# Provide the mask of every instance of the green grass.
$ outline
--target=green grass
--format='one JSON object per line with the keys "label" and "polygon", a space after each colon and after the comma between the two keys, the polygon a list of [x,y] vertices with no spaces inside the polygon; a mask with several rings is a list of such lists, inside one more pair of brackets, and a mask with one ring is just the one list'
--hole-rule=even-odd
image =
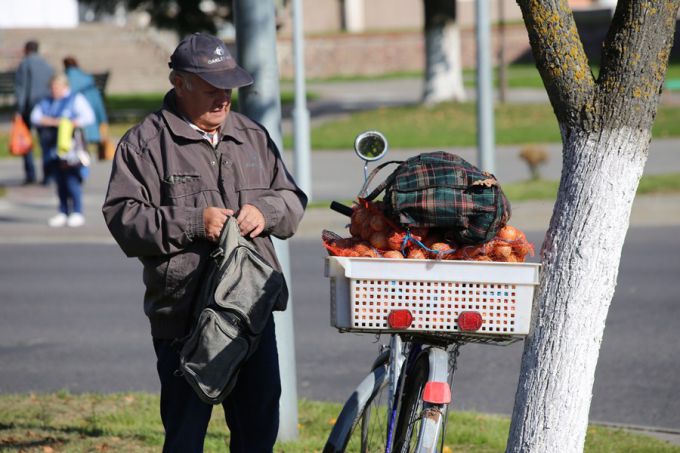
{"label": "green grass", "polygon": [[[311,145],[314,150],[335,149],[350,149],[355,135],[367,129],[376,129],[382,131],[388,139],[392,148],[435,148],[468,147],[476,145],[476,107],[474,103],[444,103],[431,108],[419,106],[407,106],[388,108],[359,112],[337,120],[323,123],[311,130]],[[538,143],[556,143],[561,141],[558,125],[552,109],[548,104],[498,104],[495,108],[495,141],[499,145]],[[663,105],[659,107],[653,131],[654,138],[680,137],[680,106]],[[288,149],[292,148],[292,136],[287,134],[284,138],[284,147]]]}
{"label": "green grass", "polygon": [[[513,183],[503,184],[503,191],[511,202],[517,202],[531,200],[554,200],[558,191],[559,181],[536,180]],[[641,179],[636,194],[641,195],[659,193],[675,193],[680,192],[680,174],[676,173],[658,175],[644,175]]]}
{"label": "green grass", "polygon": [[[509,88],[533,88],[542,89],[544,86],[537,69],[533,63],[515,63],[507,66],[506,75]],[[403,79],[407,79],[420,78],[424,77],[424,71],[420,70],[416,71],[398,71],[385,74],[375,75],[346,75],[312,79],[307,79],[310,83],[343,82],[354,82],[380,80]],[[671,62],[668,67],[666,80],[680,79],[680,62]],[[463,74],[465,86],[469,88],[474,87],[476,74],[474,69],[464,69]],[[498,85],[499,70],[496,66],[493,72],[493,83]],[[600,67],[595,65],[590,67],[594,76],[597,77]],[[286,83],[292,83],[292,80],[285,80]]]}
{"label": "green grass", "polygon": [[636,194],[665,193],[680,192],[680,174],[674,173],[669,174],[655,175],[646,175],[642,177]]}
{"label": "green grass", "polygon": [[[0,395],[0,451],[43,452],[49,451],[62,452],[106,451],[125,452],[158,452],[163,441],[162,425],[158,414],[158,395],[137,393],[115,394],[86,394],[76,395],[65,392],[46,394]],[[509,427],[509,418],[463,412],[450,413],[445,445],[455,452],[483,453],[503,452]],[[320,452],[334,421],[341,408],[339,404],[314,402],[302,400],[299,404],[299,441],[277,445],[275,452]],[[644,453],[680,453],[680,448],[645,436],[628,433],[621,430],[590,426],[588,430],[585,451],[589,453],[621,452]],[[216,408],[208,430],[205,452],[226,452],[229,436],[221,409]]]}
{"label": "green grass", "polygon": [[[311,145],[313,149],[350,149],[354,138],[358,133],[367,129],[377,129],[384,133],[388,139],[392,148],[417,148],[471,146],[476,144],[476,108],[474,103],[445,103],[432,108],[417,106],[394,107],[356,113],[344,118],[322,124],[311,131]],[[497,106],[495,110],[496,132],[496,143],[500,144],[560,142],[560,138],[558,126],[551,108],[546,104],[506,104]],[[287,135],[284,139],[284,147],[288,148],[292,146],[292,138]]]}

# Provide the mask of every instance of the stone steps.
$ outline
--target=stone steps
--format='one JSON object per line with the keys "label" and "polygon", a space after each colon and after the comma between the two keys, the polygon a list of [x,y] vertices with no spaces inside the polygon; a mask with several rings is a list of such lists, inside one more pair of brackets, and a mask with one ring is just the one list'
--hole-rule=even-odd
{"label": "stone steps", "polygon": [[177,42],[175,37],[171,33],[163,34],[147,29],[101,23],[81,25],[73,29],[8,29],[0,30],[0,71],[14,70],[22,58],[24,42],[35,38],[40,44],[40,54],[48,60],[55,68],[62,69],[62,58],[67,55],[75,56],[84,70],[91,72],[111,71],[107,89],[107,93],[162,92],[169,88],[167,63],[171,50]]}

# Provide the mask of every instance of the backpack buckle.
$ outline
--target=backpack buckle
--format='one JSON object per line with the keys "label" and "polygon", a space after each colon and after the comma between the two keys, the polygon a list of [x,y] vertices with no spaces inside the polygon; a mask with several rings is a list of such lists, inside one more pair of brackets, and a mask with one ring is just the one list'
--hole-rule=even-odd
{"label": "backpack buckle", "polygon": [[218,246],[211,252],[209,256],[214,259],[216,260],[224,256],[224,252],[223,248]]}

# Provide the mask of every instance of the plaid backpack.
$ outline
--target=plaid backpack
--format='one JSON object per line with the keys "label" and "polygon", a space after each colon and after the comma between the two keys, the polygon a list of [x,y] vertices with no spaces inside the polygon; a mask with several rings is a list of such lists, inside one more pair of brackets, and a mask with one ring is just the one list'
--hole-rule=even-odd
{"label": "plaid backpack", "polygon": [[384,200],[386,214],[404,227],[432,227],[443,228],[453,233],[460,244],[478,244],[491,240],[510,218],[511,211],[509,203],[496,179],[492,174],[482,171],[459,156],[441,151],[419,154],[405,161],[392,161],[383,164],[374,169],[367,179],[360,193],[360,197],[366,193],[368,186],[379,170],[392,163],[399,163],[399,167],[369,194],[362,198],[373,200],[385,190]]}

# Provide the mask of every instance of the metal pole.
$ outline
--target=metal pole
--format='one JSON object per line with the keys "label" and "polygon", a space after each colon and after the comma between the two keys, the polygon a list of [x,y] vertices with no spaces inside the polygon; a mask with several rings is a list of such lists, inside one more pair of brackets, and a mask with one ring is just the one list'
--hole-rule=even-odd
{"label": "metal pole", "polygon": [[493,173],[495,168],[494,159],[494,128],[492,82],[490,58],[489,0],[476,0],[476,24],[477,46],[477,125],[478,151],[478,166],[483,170]]}
{"label": "metal pole", "polygon": [[499,101],[502,105],[506,102],[508,85],[507,78],[507,65],[505,59],[505,0],[498,0],[498,13],[499,17],[498,24],[498,39],[499,43],[498,60],[498,79]]}
{"label": "metal pole", "polygon": [[294,170],[296,181],[301,189],[306,193],[311,202],[312,196],[312,190],[310,160],[310,114],[306,104],[305,71],[303,21],[302,0],[293,0],[293,44],[295,68],[295,103],[293,112],[294,132]]}
{"label": "metal pole", "polygon": [[[281,111],[276,44],[275,10],[273,0],[236,0],[234,4],[238,61],[254,77],[254,85],[239,89],[239,103],[241,112],[265,126],[277,147],[282,150]],[[293,329],[293,300],[291,291],[288,308],[285,312],[276,312],[275,318],[282,391],[280,402],[280,423],[278,439],[282,441],[290,441],[298,438],[298,419],[295,357]],[[290,282],[288,243],[273,238],[278,257],[287,281]]]}

